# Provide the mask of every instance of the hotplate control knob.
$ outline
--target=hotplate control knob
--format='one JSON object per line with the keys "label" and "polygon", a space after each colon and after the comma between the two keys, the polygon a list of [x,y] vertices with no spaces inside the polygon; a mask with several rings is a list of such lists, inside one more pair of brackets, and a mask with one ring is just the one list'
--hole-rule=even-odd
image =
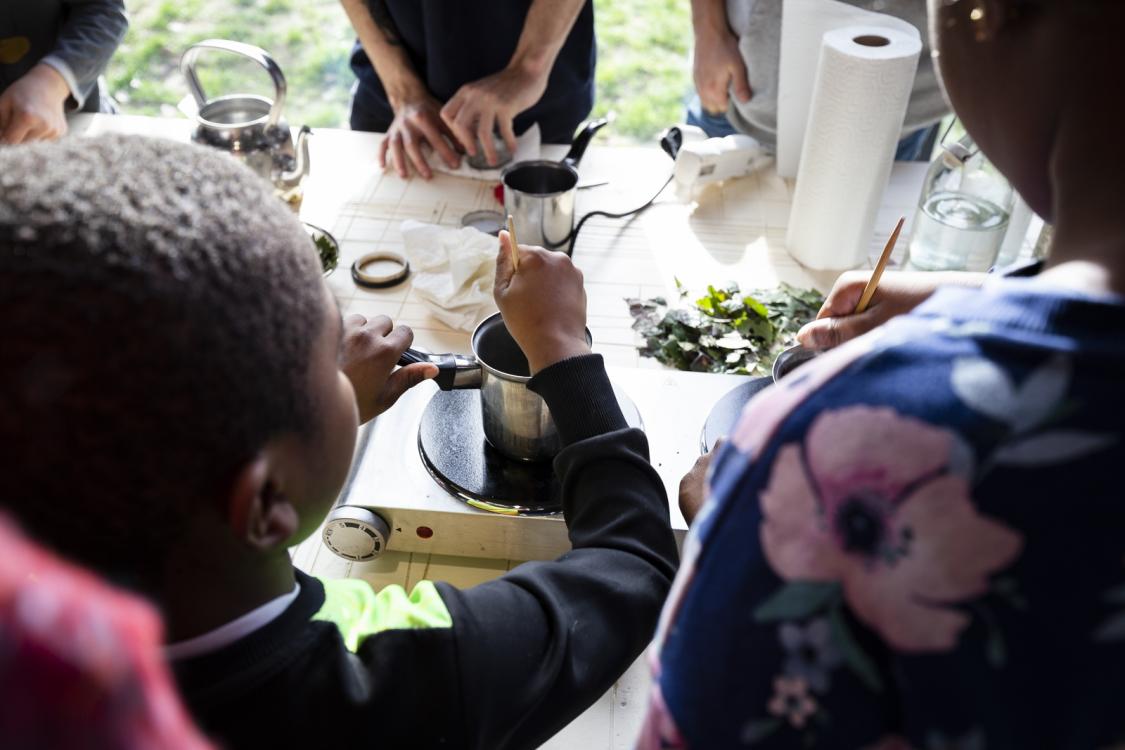
{"label": "hotplate control knob", "polygon": [[325,523],[322,539],[325,545],[338,556],[351,561],[368,561],[379,557],[386,549],[391,532],[390,527],[384,518],[368,509],[356,506],[340,505],[333,509]]}

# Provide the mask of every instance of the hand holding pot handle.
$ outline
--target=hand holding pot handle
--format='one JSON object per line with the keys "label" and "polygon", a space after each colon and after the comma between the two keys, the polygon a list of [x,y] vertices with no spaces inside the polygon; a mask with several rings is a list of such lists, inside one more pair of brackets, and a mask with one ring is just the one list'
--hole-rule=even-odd
{"label": "hand holding pot handle", "polygon": [[501,231],[494,295],[508,330],[526,355],[532,374],[565,359],[591,353],[586,338],[586,298],[582,273],[565,254],[523,245],[518,246],[519,268],[517,273],[512,262],[511,239],[506,231]]}

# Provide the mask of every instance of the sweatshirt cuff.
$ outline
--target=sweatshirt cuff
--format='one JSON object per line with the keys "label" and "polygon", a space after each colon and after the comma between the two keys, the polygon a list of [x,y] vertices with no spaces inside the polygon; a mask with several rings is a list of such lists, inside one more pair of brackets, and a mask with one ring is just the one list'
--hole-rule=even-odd
{"label": "sweatshirt cuff", "polygon": [[564,444],[568,445],[593,437],[628,427],[605,369],[602,355],[589,354],[560,361],[540,371],[528,382],[528,388],[545,399]]}
{"label": "sweatshirt cuff", "polygon": [[75,108],[80,110],[83,106],[88,92],[82,90],[74,73],[72,68],[62,57],[57,54],[52,53],[41,59],[40,63],[51,67],[60,74],[69,88],[71,97],[76,104]]}

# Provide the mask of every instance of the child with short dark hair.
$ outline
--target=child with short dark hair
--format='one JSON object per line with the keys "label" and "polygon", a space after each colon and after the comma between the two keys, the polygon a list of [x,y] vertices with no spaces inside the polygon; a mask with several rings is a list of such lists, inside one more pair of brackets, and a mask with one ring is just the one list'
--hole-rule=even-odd
{"label": "child with short dark hair", "polygon": [[152,598],[167,619],[172,668],[199,725],[228,747],[304,746],[531,747],[545,740],[604,692],[647,643],[677,558],[662,483],[649,464],[644,433],[627,428],[601,363],[585,342],[585,298],[580,274],[564,255],[524,248],[515,276],[503,251],[497,301],[533,369],[531,387],[547,400],[566,446],[557,459],[573,550],[555,562],[525,564],[498,580],[465,591],[424,581],[410,593],[393,586],[376,593],[362,580],[321,582],[293,569],[287,550],[316,530],[345,481],[358,421],[388,408],[405,389],[435,374],[432,364],[394,368],[413,335],[385,318],[342,320],[303,228],[260,179],[228,157],[202,148],[139,138],[105,137],[0,151],[0,380],[4,491],[1,500],[37,539]]}

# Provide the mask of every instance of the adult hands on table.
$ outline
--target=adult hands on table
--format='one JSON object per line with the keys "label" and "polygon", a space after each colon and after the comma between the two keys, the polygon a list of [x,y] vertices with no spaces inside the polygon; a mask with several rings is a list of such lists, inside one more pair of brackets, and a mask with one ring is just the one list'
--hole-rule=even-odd
{"label": "adult hands on table", "polygon": [[507,328],[526,356],[532,375],[562,360],[591,353],[586,338],[586,298],[582,273],[565,254],[548,251],[540,247],[520,246],[518,272],[513,266],[510,235],[501,230],[494,295]]}
{"label": "adult hands on table", "polygon": [[52,67],[42,63],[35,66],[0,94],[0,144],[11,145],[42,140],[54,140],[66,134],[65,102],[71,92],[64,78]]}
{"label": "adult hands on table", "polygon": [[412,343],[414,336],[412,330],[404,325],[394,326],[389,317],[378,316],[369,320],[363,316],[352,314],[345,319],[339,369],[350,379],[355,391],[361,425],[392,407],[406,391],[425,380],[435,378],[439,372],[437,366],[429,363],[412,364],[395,369],[398,359]]}
{"label": "adult hands on table", "polygon": [[386,169],[389,163],[402,178],[407,178],[413,168],[423,179],[430,179],[433,174],[426,157],[426,149],[432,149],[453,170],[460,165],[460,156],[454,148],[454,137],[441,118],[441,104],[426,91],[418,91],[405,97],[394,104],[395,117],[380,146],[379,155],[380,166]]}
{"label": "adult hands on table", "polygon": [[521,112],[533,106],[543,95],[546,89],[549,72],[533,72],[518,66],[510,66],[497,73],[462,86],[441,110],[441,118],[468,154],[475,156],[480,145],[490,166],[498,164],[498,156],[493,137],[493,132],[499,132],[511,154],[516,152],[516,138],[513,127],[513,120]]}
{"label": "adult hands on table", "polygon": [[833,286],[815,320],[805,325],[797,334],[798,342],[808,348],[817,350],[830,349],[868,332],[895,316],[909,312],[934,293],[938,287],[952,285],[981,286],[986,274],[963,272],[889,272],[884,274],[866,310],[858,315],[853,313],[871,274],[866,271],[850,271],[841,275]]}

